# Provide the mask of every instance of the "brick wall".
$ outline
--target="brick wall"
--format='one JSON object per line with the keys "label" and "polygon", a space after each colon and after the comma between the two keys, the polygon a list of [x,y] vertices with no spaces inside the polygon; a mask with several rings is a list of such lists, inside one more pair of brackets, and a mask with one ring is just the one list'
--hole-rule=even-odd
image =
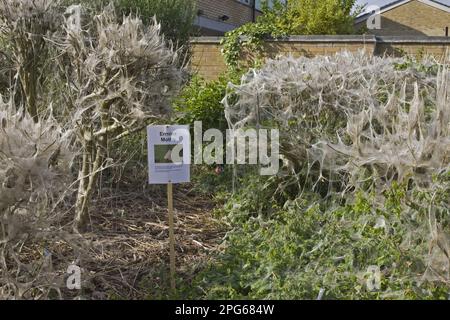
{"label": "brick wall", "polygon": [[[300,56],[331,55],[341,51],[350,51],[354,52],[363,49],[367,54],[380,55],[392,55],[396,56],[404,54],[408,54],[418,56],[424,54],[429,54],[434,56],[437,60],[442,60],[447,51],[450,55],[450,38],[442,37],[376,37],[372,35],[364,36],[297,36],[282,40],[275,40],[267,41],[265,53],[266,57],[271,58],[281,55],[287,55]],[[207,79],[216,79],[218,75],[226,70],[226,66],[221,53],[220,38],[216,37],[202,37],[192,39],[192,57],[190,66],[192,70]]]}
{"label": "brick wall", "polygon": [[376,40],[374,36],[293,36],[288,39],[290,40],[274,41],[270,41],[266,43],[266,57],[270,58],[274,58],[279,55],[305,56],[312,57],[318,55],[332,55],[341,51],[346,51],[355,52],[362,49],[369,54],[373,54],[375,48]]}
{"label": "brick wall", "polygon": [[221,53],[220,38],[212,37],[200,37],[192,40],[191,57],[190,67],[193,72],[197,73],[203,77],[208,80],[217,78],[219,74],[226,70],[226,66],[223,57]]}
{"label": "brick wall", "polygon": [[406,36],[402,37],[396,36],[388,37],[390,36],[385,36],[381,37],[377,37],[377,43],[375,53],[377,55],[383,55],[385,54],[395,56],[400,56],[405,54],[415,56],[428,55],[432,55],[438,60],[442,61],[446,56],[450,55],[450,37],[416,37]]}
{"label": "brick wall", "polygon": [[[445,36],[445,27],[450,27],[450,13],[444,11],[418,1],[412,1],[387,11],[381,14],[381,29],[377,30],[370,30],[367,32],[380,36],[400,36],[404,35],[409,36]],[[365,26],[365,21],[357,24],[356,27],[361,27]]]}

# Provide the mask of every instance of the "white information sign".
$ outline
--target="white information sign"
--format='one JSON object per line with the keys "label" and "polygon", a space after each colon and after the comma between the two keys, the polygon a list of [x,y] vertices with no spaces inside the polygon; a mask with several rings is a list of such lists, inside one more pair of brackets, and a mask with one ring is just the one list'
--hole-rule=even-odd
{"label": "white information sign", "polygon": [[190,182],[190,158],[191,152],[189,125],[160,125],[156,126],[147,126],[148,142],[148,154],[149,176],[149,184],[155,184],[182,183]]}

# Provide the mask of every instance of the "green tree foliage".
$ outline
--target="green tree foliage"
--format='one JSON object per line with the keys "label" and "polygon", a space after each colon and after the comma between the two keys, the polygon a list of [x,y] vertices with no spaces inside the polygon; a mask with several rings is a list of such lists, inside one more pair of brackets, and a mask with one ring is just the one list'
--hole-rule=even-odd
{"label": "green tree foliage", "polygon": [[353,27],[355,15],[352,11],[356,1],[352,0],[290,0],[286,12],[286,14],[282,16],[280,24],[292,34],[350,34],[354,32],[354,27]]}

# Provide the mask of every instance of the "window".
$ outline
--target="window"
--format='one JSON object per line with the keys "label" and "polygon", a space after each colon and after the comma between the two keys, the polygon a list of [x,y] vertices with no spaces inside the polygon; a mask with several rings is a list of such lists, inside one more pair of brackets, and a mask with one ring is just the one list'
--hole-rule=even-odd
{"label": "window", "polygon": [[[261,10],[262,8],[262,4],[263,0],[255,0],[254,1],[255,1],[255,7],[257,10]],[[242,0],[237,0],[242,3],[251,6],[253,2],[253,0]],[[267,0],[270,8],[271,7],[273,6],[273,0]],[[285,4],[286,2],[286,0],[280,0],[281,3]]]}
{"label": "window", "polygon": [[[262,1],[264,0],[255,0],[255,7],[257,10],[261,10],[262,8]],[[268,0],[269,7],[272,7],[273,5],[273,0]],[[280,2],[284,4],[286,3],[286,0],[281,0]]]}

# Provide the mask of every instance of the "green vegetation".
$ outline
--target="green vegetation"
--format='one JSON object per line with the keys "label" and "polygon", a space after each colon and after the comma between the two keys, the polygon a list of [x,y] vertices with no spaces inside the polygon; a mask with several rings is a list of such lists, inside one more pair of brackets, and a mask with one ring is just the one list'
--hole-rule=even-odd
{"label": "green vegetation", "polygon": [[211,128],[215,128],[224,131],[228,126],[224,114],[224,107],[221,101],[225,95],[227,88],[229,82],[238,83],[239,79],[239,73],[230,72],[220,76],[218,80],[210,81],[206,81],[198,76],[194,76],[191,80],[189,84],[185,86],[178,98],[174,102],[174,108],[177,113],[177,122],[193,126],[195,121],[202,121],[203,130],[207,130]]}

